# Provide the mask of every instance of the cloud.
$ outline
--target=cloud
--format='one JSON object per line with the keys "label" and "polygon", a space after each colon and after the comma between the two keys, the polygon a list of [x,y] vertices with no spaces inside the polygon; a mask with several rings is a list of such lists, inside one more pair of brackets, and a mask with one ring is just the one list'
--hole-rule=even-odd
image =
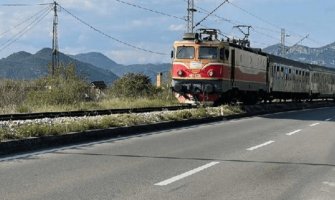
{"label": "cloud", "polygon": [[184,31],[186,29],[186,25],[184,24],[174,24],[170,25],[168,30],[171,31],[179,31],[177,32]]}
{"label": "cloud", "polygon": [[170,59],[168,55],[163,55],[165,56],[153,54],[148,54],[144,52],[133,50],[113,50],[111,51],[106,52],[106,55],[116,62],[122,64],[136,64],[155,63],[166,63],[170,62]]}

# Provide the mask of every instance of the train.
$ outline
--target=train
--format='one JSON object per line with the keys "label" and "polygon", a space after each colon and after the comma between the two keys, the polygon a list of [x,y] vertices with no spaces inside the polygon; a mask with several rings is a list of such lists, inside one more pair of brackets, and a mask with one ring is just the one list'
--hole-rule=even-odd
{"label": "train", "polygon": [[300,62],[263,52],[261,49],[251,48],[249,40],[219,39],[219,30],[215,29],[200,29],[195,33],[185,33],[182,40],[174,42],[171,54],[172,62],[171,77],[172,75],[172,90],[179,102],[183,104],[201,104],[214,105],[232,102],[242,102],[245,104],[255,104],[262,101],[266,102],[270,102],[276,99],[297,101],[319,99],[331,99],[335,101],[335,69],[317,65]]}

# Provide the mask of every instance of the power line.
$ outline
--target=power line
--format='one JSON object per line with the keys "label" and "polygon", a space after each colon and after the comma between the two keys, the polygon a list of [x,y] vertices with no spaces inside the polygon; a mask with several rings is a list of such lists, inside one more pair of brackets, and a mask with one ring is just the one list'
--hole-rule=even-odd
{"label": "power line", "polygon": [[4,35],[22,25],[25,23],[26,23],[31,20],[35,17],[41,14],[42,12],[50,9],[51,8],[47,7],[45,8],[44,8],[33,15],[22,21],[16,25],[9,29],[1,33],[0,32],[0,37]]}
{"label": "power line", "polygon": [[[256,30],[257,29],[259,29],[273,32],[278,33],[280,33],[280,31],[272,30],[273,29],[268,29],[263,27],[255,26],[253,24],[253,31],[266,36],[270,38],[275,39],[277,41],[278,39],[273,36]],[[212,14],[212,15],[220,20],[231,24],[235,26],[241,24],[245,24],[245,23],[240,21],[236,21],[226,18],[220,16],[216,14]],[[207,10],[198,6],[195,6],[195,8],[197,8],[199,13],[205,14],[209,14],[210,12]],[[183,0],[185,1],[187,0]]]}
{"label": "power line", "polygon": [[68,14],[81,23],[87,26],[96,32],[100,34],[117,42],[132,48],[146,52],[154,54],[163,55],[168,55],[168,54],[160,52],[158,52],[142,48],[131,44],[120,40],[104,32],[97,28],[96,28],[83,20],[76,16],[66,9],[60,5],[58,4],[60,8],[66,12]]}
{"label": "power line", "polygon": [[174,18],[185,21],[187,20],[184,18],[169,14],[159,11],[148,8],[135,4],[127,2],[120,0],[114,0],[120,3],[124,4],[137,8],[151,12],[162,15],[167,16],[173,18]]}
{"label": "power line", "polygon": [[43,3],[39,4],[0,4],[1,7],[20,7],[35,6],[40,6],[51,5],[51,3]]}
{"label": "power line", "polygon": [[212,11],[206,16],[196,24],[193,28],[194,28],[199,25],[204,21],[211,15],[216,11],[227,2],[230,2],[228,0],[224,0],[223,2]]}
{"label": "power line", "polygon": [[[280,29],[283,27],[279,27],[279,26],[268,21],[254,14],[243,8],[239,6],[238,6],[230,1],[227,2],[236,8],[259,20],[263,22],[276,28]],[[304,37],[303,35],[295,33],[294,32],[289,30],[289,32],[293,33],[293,34],[298,36],[300,37]],[[321,44],[321,43],[316,41],[316,40],[310,38],[306,38],[309,40],[314,42],[315,43]]]}
{"label": "power line", "polygon": [[30,30],[37,24],[40,22],[50,13],[51,9],[50,9],[48,10],[47,10],[42,13],[37,17],[29,24],[26,26],[20,31],[16,34],[15,33],[14,37],[8,40],[0,45],[0,52],[2,51],[11,45],[15,42],[19,40],[22,36]]}
{"label": "power line", "polygon": [[239,6],[238,6],[230,1],[227,2],[236,8],[250,15],[250,16],[254,16],[252,17],[256,18],[261,21],[276,28],[280,29],[282,28],[268,21],[263,19],[264,18],[259,17],[256,15],[243,8],[242,8]]}

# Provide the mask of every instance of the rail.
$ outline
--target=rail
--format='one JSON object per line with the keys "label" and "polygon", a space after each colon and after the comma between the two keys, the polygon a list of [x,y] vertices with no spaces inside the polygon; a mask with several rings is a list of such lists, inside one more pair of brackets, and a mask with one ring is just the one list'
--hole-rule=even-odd
{"label": "rail", "polygon": [[48,112],[34,113],[14,114],[10,114],[0,115],[0,121],[6,121],[25,120],[29,120],[47,118],[71,117],[93,116],[105,115],[116,114],[137,113],[153,112],[158,111],[172,111],[192,108],[192,106],[188,105],[183,105],[182,106],[178,106],[156,107],[137,108],[121,109],[115,109],[99,110],[83,111],[79,111],[57,112]]}

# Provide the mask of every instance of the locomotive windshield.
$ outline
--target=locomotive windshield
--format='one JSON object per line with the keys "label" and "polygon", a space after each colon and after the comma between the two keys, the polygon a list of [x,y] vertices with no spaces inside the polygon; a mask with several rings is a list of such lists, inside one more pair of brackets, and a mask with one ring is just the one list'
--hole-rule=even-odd
{"label": "locomotive windshield", "polygon": [[177,48],[176,58],[178,59],[193,59],[194,57],[195,51],[194,47],[188,46],[180,46],[178,47]]}
{"label": "locomotive windshield", "polygon": [[217,59],[218,49],[215,47],[200,47],[199,50],[199,59]]}

